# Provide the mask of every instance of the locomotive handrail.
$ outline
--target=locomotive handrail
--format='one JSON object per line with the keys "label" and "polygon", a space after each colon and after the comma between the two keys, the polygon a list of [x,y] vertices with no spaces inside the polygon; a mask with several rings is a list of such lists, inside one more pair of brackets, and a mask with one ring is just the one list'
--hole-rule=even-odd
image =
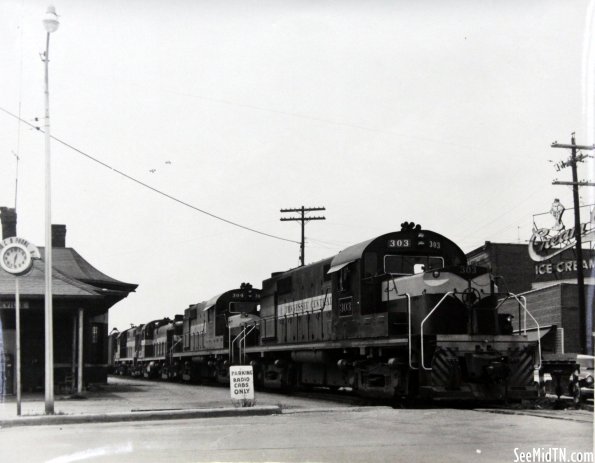
{"label": "locomotive handrail", "polygon": [[[242,335],[245,330],[245,326],[242,331],[235,336],[233,340],[231,340],[229,345],[230,353],[230,358],[232,365],[234,360],[234,356],[233,345],[234,345],[236,340]],[[231,330],[228,330],[229,334],[229,339],[231,339]],[[241,346],[240,349],[241,351]]]}
{"label": "locomotive handrail", "polygon": [[[233,365],[235,354],[234,356],[234,351],[233,346],[236,342],[237,339],[241,337],[238,343],[240,352],[239,351],[240,361],[244,362],[245,350],[246,349],[245,342],[246,338],[256,327],[258,322],[256,320],[250,328],[248,332],[246,332],[246,325],[244,325],[242,331],[237,335],[230,342],[229,348],[230,352],[230,360]],[[242,353],[242,342],[243,344],[243,348],[244,356]]]}
{"label": "locomotive handrail", "polygon": [[[536,319],[535,319],[527,308],[526,303],[526,299],[523,295],[519,297],[512,293],[508,295],[514,297],[524,310],[524,316],[525,320],[524,327],[524,333],[526,336],[526,315],[528,314],[534,322],[537,328],[538,353],[538,358],[539,364],[533,367],[537,370],[541,368],[541,341],[540,328],[539,324]],[[520,331],[520,325],[519,327],[519,333]],[[523,302],[520,300],[523,299]]]}
{"label": "locomotive handrail", "polygon": [[[411,318],[411,296],[407,293],[399,294],[398,290],[396,285],[395,278],[391,278],[395,291],[396,297],[407,297],[408,303],[408,310],[407,308],[408,316],[408,359],[410,369],[418,370],[419,368],[413,366],[412,361],[412,341]],[[387,305],[390,301],[390,291],[387,291]]]}
{"label": "locomotive handrail", "polygon": [[408,342],[409,346],[408,349],[409,367],[412,369],[417,370],[420,368],[418,367],[414,367],[412,361],[412,341],[411,318],[411,298],[409,294],[405,293],[404,295],[400,295],[407,297],[408,301]]}
{"label": "locomotive handrail", "polygon": [[168,356],[170,357],[170,362],[173,358],[173,351],[176,346],[182,342],[182,338],[181,337],[178,341],[173,344],[169,350],[169,352]]}
{"label": "locomotive handrail", "polygon": [[[246,343],[246,339],[251,332],[256,328],[256,322],[245,334],[242,340],[244,345],[243,350],[243,352],[240,352],[241,358],[242,363],[245,364],[245,359]],[[244,328],[244,332],[246,330],[245,326]]]}
{"label": "locomotive handrail", "polygon": [[424,370],[431,371],[433,368],[426,368],[424,360],[424,348],[423,335],[424,337],[423,328],[424,324],[434,312],[442,303],[447,297],[455,293],[451,291],[446,293],[428,314],[422,321],[420,325],[421,339],[421,365]]}
{"label": "locomotive handrail", "polygon": [[[524,320],[523,323],[524,329],[523,329],[525,336],[527,333],[527,311],[525,311],[523,316]],[[526,297],[524,296],[520,296],[520,297],[523,301],[526,308]],[[520,321],[519,322],[520,324]]]}

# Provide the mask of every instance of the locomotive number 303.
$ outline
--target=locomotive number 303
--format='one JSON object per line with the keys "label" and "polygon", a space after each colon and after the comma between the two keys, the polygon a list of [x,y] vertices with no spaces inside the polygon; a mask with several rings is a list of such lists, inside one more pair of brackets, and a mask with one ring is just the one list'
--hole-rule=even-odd
{"label": "locomotive number 303", "polygon": [[392,240],[388,240],[388,247],[391,248],[407,248],[411,247],[411,240],[409,239],[390,239]]}

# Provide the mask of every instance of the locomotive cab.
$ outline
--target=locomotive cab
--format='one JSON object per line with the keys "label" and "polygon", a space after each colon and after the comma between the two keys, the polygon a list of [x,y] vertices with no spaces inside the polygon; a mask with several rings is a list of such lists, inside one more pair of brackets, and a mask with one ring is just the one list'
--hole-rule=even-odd
{"label": "locomotive cab", "polygon": [[333,324],[335,328],[335,339],[387,336],[406,333],[408,324],[406,312],[394,308],[396,300],[405,296],[401,290],[397,289],[400,281],[420,274],[449,266],[463,265],[467,261],[461,249],[445,237],[412,224],[403,224],[402,231],[387,234],[347,248],[333,258],[329,271],[332,276],[333,298]]}

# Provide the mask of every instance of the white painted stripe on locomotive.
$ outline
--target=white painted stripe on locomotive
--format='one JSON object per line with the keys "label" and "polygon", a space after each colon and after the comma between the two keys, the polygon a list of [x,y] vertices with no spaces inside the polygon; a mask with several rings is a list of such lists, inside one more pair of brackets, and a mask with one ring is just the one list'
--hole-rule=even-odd
{"label": "white painted stripe on locomotive", "polygon": [[[468,288],[469,281],[459,276],[449,272],[441,272],[436,279],[431,272],[399,278],[382,282],[382,301],[384,302],[397,299],[397,293],[400,295],[408,294],[412,297],[420,295],[425,292],[425,294],[444,294],[450,291],[456,290],[461,292]],[[475,278],[470,281],[471,287],[477,290],[482,295],[488,296],[490,292],[490,277],[488,273]]]}
{"label": "white painted stripe on locomotive", "polygon": [[332,296],[330,293],[326,295],[322,295],[281,304],[277,305],[277,316],[279,317],[300,315],[307,313],[318,312],[321,308],[324,311],[330,311],[332,308]]}

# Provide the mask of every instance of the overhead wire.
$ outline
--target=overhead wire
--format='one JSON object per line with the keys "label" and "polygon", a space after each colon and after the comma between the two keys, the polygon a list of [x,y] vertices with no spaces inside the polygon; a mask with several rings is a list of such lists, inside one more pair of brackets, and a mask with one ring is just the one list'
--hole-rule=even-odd
{"label": "overhead wire", "polygon": [[[278,240],[299,244],[300,242],[261,231],[224,218],[200,208],[173,196],[146,183],[96,158],[76,147],[53,135],[49,135],[52,139],[76,152],[94,162],[133,182],[158,194],[189,208],[223,222],[242,229]],[[0,110],[36,130],[45,133],[42,129],[14,114],[4,108],[0,107]]]}
{"label": "overhead wire", "polygon": [[519,208],[523,204],[529,200],[537,194],[541,190],[537,188],[532,194],[526,195],[524,199],[518,202],[511,208],[507,209],[502,213],[495,217],[493,217],[489,222],[485,222],[481,225],[470,230],[468,229],[466,233],[460,237],[461,241],[468,237],[475,234],[479,231],[489,226],[498,221],[503,217],[510,214],[513,211]]}

